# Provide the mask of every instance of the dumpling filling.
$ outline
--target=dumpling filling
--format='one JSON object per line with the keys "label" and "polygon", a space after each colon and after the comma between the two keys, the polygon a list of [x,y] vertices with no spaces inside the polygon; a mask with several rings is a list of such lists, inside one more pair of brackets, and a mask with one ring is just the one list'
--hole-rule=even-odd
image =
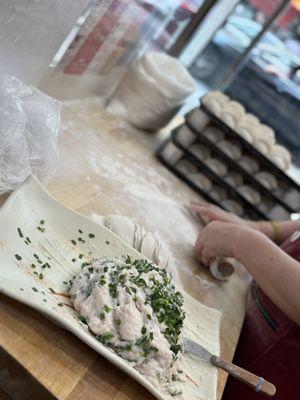
{"label": "dumpling filling", "polygon": [[176,373],[176,363],[180,350],[180,336],[184,318],[183,303],[183,298],[172,283],[170,274],[164,269],[160,268],[144,259],[134,260],[128,255],[116,258],[102,257],[83,267],[70,283],[69,291],[76,310],[100,342],[114,350],[117,354],[127,360],[154,384],[168,384],[173,380]]}

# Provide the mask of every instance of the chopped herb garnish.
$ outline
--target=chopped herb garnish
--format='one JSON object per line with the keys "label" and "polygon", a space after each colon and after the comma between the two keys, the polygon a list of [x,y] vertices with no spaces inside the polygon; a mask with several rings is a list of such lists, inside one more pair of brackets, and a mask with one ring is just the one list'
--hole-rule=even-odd
{"label": "chopped herb garnish", "polygon": [[68,285],[68,282],[67,281],[63,281],[63,284]]}
{"label": "chopped herb garnish", "polygon": [[43,264],[43,261],[40,259],[39,259],[36,261],[40,264]]}
{"label": "chopped herb garnish", "polygon": [[89,233],[88,236],[90,238],[94,238],[95,236],[95,234],[91,233]]}
{"label": "chopped herb garnish", "polygon": [[42,300],[45,302],[47,302],[47,300],[45,299]]}
{"label": "chopped herb garnish", "polygon": [[86,318],[85,318],[79,314],[78,319],[83,323],[87,325],[87,323]]}
{"label": "chopped herb garnish", "polygon": [[[83,262],[81,266],[82,268],[91,264],[91,262]],[[92,269],[93,269],[93,268],[92,267]]]}
{"label": "chopped herb garnish", "polygon": [[40,273],[39,275],[39,279],[42,280],[44,277],[43,273]]}
{"label": "chopped herb garnish", "polygon": [[111,308],[105,304],[103,307],[104,311],[107,313],[109,313],[111,310]]}
{"label": "chopped herb garnish", "polygon": [[80,229],[78,229],[78,232],[82,234],[84,232]]}
{"label": "chopped herb garnish", "polygon": [[43,269],[45,269],[47,266],[48,265],[44,264],[40,267]]}
{"label": "chopped herb garnish", "polygon": [[57,306],[61,307],[65,304],[62,303],[58,303]]}
{"label": "chopped herb garnish", "polygon": [[151,316],[152,315],[148,314],[147,315],[148,320],[151,320]]}
{"label": "chopped herb garnish", "polygon": [[34,292],[38,292],[38,289],[36,287],[32,287],[32,289]]}
{"label": "chopped herb garnish", "polygon": [[107,239],[105,242],[108,246],[110,243]]}
{"label": "chopped herb garnish", "polygon": [[141,333],[144,334],[145,334],[147,330],[145,326],[143,326],[141,330]]}
{"label": "chopped herb garnish", "polygon": [[82,259],[84,255],[83,254],[79,254],[78,258],[81,259]]}
{"label": "chopped herb garnish", "polygon": [[109,283],[109,292],[112,297],[115,298],[117,297],[117,285],[114,283]]}
{"label": "chopped herb garnish", "polygon": [[32,272],[36,275],[38,275],[38,272],[36,271]]}
{"label": "chopped herb garnish", "polygon": [[72,260],[72,262],[76,262],[76,258],[72,258],[71,262]]}
{"label": "chopped herb garnish", "polygon": [[74,245],[76,245],[76,241],[73,239],[72,238],[71,243]]}
{"label": "chopped herb garnish", "polygon": [[21,230],[22,229],[18,227],[18,229],[17,227],[18,233],[20,238],[23,238],[24,235],[23,234]]}
{"label": "chopped herb garnish", "polygon": [[100,335],[95,338],[103,344],[105,344],[110,341],[110,340],[114,338],[114,336],[111,332],[107,333],[102,335]]}
{"label": "chopped herb garnish", "polygon": [[101,312],[99,316],[101,320],[104,320],[105,318],[105,313],[103,312]]}
{"label": "chopped herb garnish", "polygon": [[22,288],[19,289],[22,291],[24,291],[24,289]]}
{"label": "chopped herb garnish", "polygon": [[85,243],[85,240],[80,237],[79,236],[78,241],[79,241],[83,243]]}
{"label": "chopped herb garnish", "polygon": [[55,294],[55,292],[53,288],[49,288],[50,292],[54,294]]}
{"label": "chopped herb garnish", "polygon": [[121,324],[121,320],[120,319],[116,319],[115,324],[117,325],[115,326],[120,326]]}
{"label": "chopped herb garnish", "polygon": [[34,256],[38,261],[39,257],[36,253],[35,254],[34,252]]}
{"label": "chopped herb garnish", "polygon": [[31,243],[31,241],[29,237],[26,237],[26,241],[29,243]]}
{"label": "chopped herb garnish", "polygon": [[15,254],[15,258],[19,261],[23,259],[22,258],[19,254]]}
{"label": "chopped herb garnish", "polygon": [[37,228],[40,232],[44,233],[42,232],[45,232],[45,228],[43,227],[38,226]]}
{"label": "chopped herb garnish", "polygon": [[45,220],[41,219],[43,220],[40,220],[40,224],[43,224],[41,225],[45,224]]}

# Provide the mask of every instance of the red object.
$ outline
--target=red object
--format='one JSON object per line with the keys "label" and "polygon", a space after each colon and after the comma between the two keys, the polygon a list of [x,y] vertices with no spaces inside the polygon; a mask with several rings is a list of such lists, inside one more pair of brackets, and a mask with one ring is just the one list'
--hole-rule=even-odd
{"label": "red object", "polygon": [[[246,316],[234,361],[238,365],[258,375],[263,377],[274,384],[277,388],[277,392],[273,399],[276,400],[296,400],[300,398],[300,369],[299,365],[300,355],[300,327],[284,315],[271,301],[253,281],[248,298]],[[222,400],[261,400],[262,396],[238,381],[230,377],[226,386]],[[297,231],[282,244],[281,248],[287,253],[300,262],[300,231]]]}
{"label": "red object", "polygon": [[73,57],[67,67],[65,68],[64,73],[69,74],[81,75],[87,68],[93,59],[96,54],[104,43],[107,37],[114,28],[118,22],[127,7],[129,3],[127,1],[121,2],[123,1],[114,0],[108,8],[97,24],[88,36],[86,40]]}

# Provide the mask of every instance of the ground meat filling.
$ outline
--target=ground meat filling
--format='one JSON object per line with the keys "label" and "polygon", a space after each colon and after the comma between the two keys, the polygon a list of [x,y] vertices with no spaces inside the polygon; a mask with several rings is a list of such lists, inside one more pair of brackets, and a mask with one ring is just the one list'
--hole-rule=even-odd
{"label": "ground meat filling", "polygon": [[181,293],[177,291],[172,283],[170,274],[164,269],[160,268],[144,259],[134,260],[129,255],[116,258],[102,257],[83,267],[71,282],[69,290],[75,309],[80,315],[80,319],[86,323],[99,341],[112,349],[119,355],[127,360],[142,373],[146,375],[152,381],[162,382],[169,381],[174,373],[174,366],[180,350],[180,336],[184,318],[183,301]]}

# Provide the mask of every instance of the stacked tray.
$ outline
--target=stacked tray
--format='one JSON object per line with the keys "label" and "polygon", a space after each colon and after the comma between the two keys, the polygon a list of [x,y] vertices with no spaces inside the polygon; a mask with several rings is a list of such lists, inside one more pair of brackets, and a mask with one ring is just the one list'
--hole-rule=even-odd
{"label": "stacked tray", "polygon": [[243,217],[255,220],[264,219],[271,219],[282,220],[289,219],[291,214],[299,212],[300,208],[300,187],[280,168],[265,155],[210,110],[202,103],[199,108],[194,109],[185,116],[185,123],[173,131],[170,138],[158,151],[158,157],[169,169],[210,202],[218,205],[225,209]]}

